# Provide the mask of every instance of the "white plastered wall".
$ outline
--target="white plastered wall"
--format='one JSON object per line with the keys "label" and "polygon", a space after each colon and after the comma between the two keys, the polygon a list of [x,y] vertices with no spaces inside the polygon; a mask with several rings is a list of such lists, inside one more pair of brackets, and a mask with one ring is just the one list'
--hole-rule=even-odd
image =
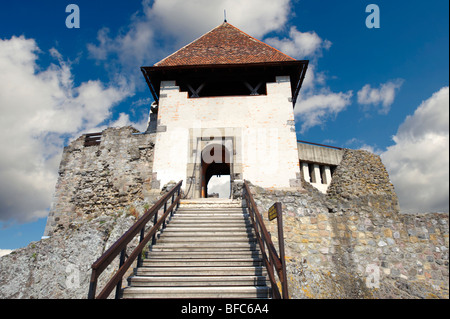
{"label": "white plastered wall", "polygon": [[291,92],[289,76],[278,76],[275,83],[267,83],[267,95],[251,96],[236,96],[189,98],[187,92],[180,92],[179,87],[175,85],[175,81],[163,81],[161,85],[158,118],[158,131],[155,150],[153,171],[160,182],[160,187],[171,181],[186,180],[187,176],[186,169],[187,165],[194,162],[195,158],[189,150],[190,130],[201,131],[204,136],[229,135],[239,138],[239,142],[235,146],[235,164],[242,166],[242,178],[264,187],[283,188],[300,187],[299,180],[300,172],[292,102],[290,102]]}

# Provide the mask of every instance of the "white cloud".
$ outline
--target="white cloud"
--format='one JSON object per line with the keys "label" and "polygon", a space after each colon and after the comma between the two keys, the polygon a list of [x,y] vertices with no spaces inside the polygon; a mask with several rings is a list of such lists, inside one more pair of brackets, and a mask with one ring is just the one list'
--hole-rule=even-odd
{"label": "white cloud", "polygon": [[172,35],[177,40],[186,44],[196,38],[223,22],[223,10],[227,11],[227,19],[229,23],[243,30],[254,37],[259,38],[272,31],[279,30],[284,27],[288,19],[290,8],[290,0],[281,0],[277,1],[267,0],[217,0],[213,1],[209,0],[198,0],[194,1],[176,0],[155,0],[151,7],[149,1],[144,1],[144,8],[147,17],[154,19],[161,26],[164,33]]}
{"label": "white cloud", "polygon": [[141,121],[136,123],[137,122],[134,122],[130,121],[129,115],[125,113],[120,113],[118,119],[115,121],[109,123],[109,127],[117,127],[132,126],[142,132],[146,130],[147,129],[148,119],[147,117],[141,117]]}
{"label": "white cloud", "polygon": [[338,113],[344,110],[347,106],[351,104],[351,99],[353,95],[353,91],[335,93],[324,90],[321,92],[313,93],[306,97],[301,98],[300,102],[297,102],[294,111],[295,116],[302,122],[300,132],[303,133],[312,127],[322,124],[331,117],[336,117]]}
{"label": "white cloud", "polygon": [[282,39],[275,37],[264,39],[265,42],[296,59],[311,59],[308,68],[302,87],[302,90],[295,106],[294,113],[297,121],[301,127],[300,134],[315,126],[322,126],[329,118],[334,118],[351,104],[353,91],[341,92],[333,92],[326,84],[327,79],[324,72],[318,72],[318,60],[322,55],[324,50],[329,50],[332,44],[329,40],[323,40],[315,31],[301,32],[294,26],[290,28],[288,37]]}
{"label": "white cloud", "polygon": [[[365,85],[357,94],[358,99],[358,103],[363,105],[379,107],[378,112],[381,114],[387,114],[390,110],[390,108],[394,101],[397,89],[398,91],[404,82],[401,78],[396,80],[386,82],[388,83],[381,84],[379,88],[372,88],[370,84]],[[368,111],[367,107],[365,110]]]}
{"label": "white cloud", "polygon": [[0,249],[0,257],[10,254],[13,250],[7,249]]}
{"label": "white cloud", "polygon": [[114,69],[120,66],[121,72],[124,69],[132,73],[137,73],[142,65],[147,64],[154,59],[155,54],[154,43],[154,28],[150,21],[143,17],[135,17],[128,27],[128,31],[124,34],[120,34],[115,37],[110,37],[110,30],[107,28],[103,28],[98,31],[97,37],[98,45],[88,43],[87,47],[91,57],[106,64]]}
{"label": "white cloud", "polygon": [[183,0],[160,0],[150,1],[144,0],[142,10],[134,15],[129,24],[120,34],[111,36],[108,28],[103,28],[98,32],[96,44],[92,43],[88,44],[88,49],[90,56],[100,62],[115,66],[128,73],[135,73],[143,65],[150,65],[170,54],[174,51],[194,40],[223,22],[223,10],[227,9],[227,17],[229,22],[253,36],[259,38],[269,32],[283,28],[289,16],[290,0],[273,1],[269,0],[218,0],[214,1],[206,0],[187,1]]}
{"label": "white cloud", "polygon": [[381,156],[387,168],[399,198],[402,212],[410,212],[449,211],[449,87],[444,87],[420,105],[412,115],[408,116],[399,128],[397,133],[393,138],[395,144],[387,149]]}
{"label": "white cloud", "polygon": [[294,26],[290,28],[289,38],[285,38],[281,39],[277,38],[268,38],[264,40],[267,44],[274,46],[284,53],[288,55],[297,59],[314,58],[321,55],[322,50],[324,49],[328,50],[331,46],[331,42],[327,40],[323,40],[314,32],[302,32],[298,31],[296,27]]}
{"label": "white cloud", "polygon": [[53,63],[46,69],[42,69],[37,63],[38,57],[37,53],[42,53],[34,40],[22,36],[0,41],[0,137],[0,153],[0,221],[15,220],[19,222],[27,222],[46,216],[56,181],[59,162],[65,139],[69,136],[75,136],[104,124],[112,116],[111,108],[130,95],[127,87],[106,86],[99,81],[87,81],[75,87],[69,63],[64,62],[61,55],[54,49],[50,50],[50,54],[58,63]]}

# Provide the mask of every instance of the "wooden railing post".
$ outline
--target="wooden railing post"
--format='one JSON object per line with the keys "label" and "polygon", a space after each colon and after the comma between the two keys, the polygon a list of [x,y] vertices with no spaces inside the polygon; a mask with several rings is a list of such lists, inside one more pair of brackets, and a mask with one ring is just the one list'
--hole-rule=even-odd
{"label": "wooden railing post", "polygon": [[[156,224],[158,220],[158,211],[156,211],[153,223],[153,225],[157,225]],[[156,232],[153,236],[151,244],[152,246],[156,244]]]}
{"label": "wooden railing post", "polygon": [[282,289],[283,299],[288,299],[289,297],[288,291],[288,287],[286,271],[285,252],[284,241],[283,222],[282,205],[279,201],[275,205],[277,206],[277,210],[279,213],[277,219],[278,232],[279,252],[281,264],[282,269],[281,270],[282,278],[280,278]]}
{"label": "wooden railing post", "polygon": [[[125,261],[126,251],[126,246],[121,252],[120,256],[119,265],[119,269],[122,267]],[[122,284],[122,279],[120,279],[116,286],[115,300],[120,298],[120,292]]]}
{"label": "wooden railing post", "polygon": [[96,271],[97,270],[93,269],[91,275],[90,284],[89,286],[88,299],[95,299],[96,290],[97,284],[97,278]]}
{"label": "wooden railing post", "polygon": [[[145,232],[145,228],[144,226],[141,230],[140,235],[139,243],[141,243],[144,238]],[[137,266],[140,266],[142,262],[142,254],[139,254],[137,264]]]}

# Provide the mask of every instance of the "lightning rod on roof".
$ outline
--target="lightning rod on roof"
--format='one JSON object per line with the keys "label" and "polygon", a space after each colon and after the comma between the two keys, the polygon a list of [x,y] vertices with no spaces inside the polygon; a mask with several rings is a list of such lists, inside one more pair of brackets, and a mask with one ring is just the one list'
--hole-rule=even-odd
{"label": "lightning rod on roof", "polygon": [[224,20],[225,24],[227,21],[226,14],[226,10],[224,10]]}

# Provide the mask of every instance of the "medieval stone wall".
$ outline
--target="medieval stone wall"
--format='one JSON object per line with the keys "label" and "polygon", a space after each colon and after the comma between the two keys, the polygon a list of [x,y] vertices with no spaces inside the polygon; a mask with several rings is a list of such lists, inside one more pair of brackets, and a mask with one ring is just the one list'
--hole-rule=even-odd
{"label": "medieval stone wall", "polygon": [[[269,207],[276,201],[283,203],[284,232],[290,293],[292,298],[426,298],[441,297],[448,298],[449,272],[448,265],[449,231],[448,214],[423,214],[407,215],[399,213],[398,201],[387,173],[379,157],[368,152],[362,151],[346,150],[343,159],[334,176],[328,194],[323,194],[304,181],[305,190],[296,192],[265,189],[257,186],[251,186],[261,214],[265,215]],[[276,221],[269,222],[265,220],[276,243]]]}
{"label": "medieval stone wall", "polygon": [[[303,180],[303,189],[277,190],[251,186],[256,202],[265,218],[268,208],[276,201],[283,203],[284,230],[290,298],[448,298],[449,271],[448,267],[449,233],[449,214],[400,214],[395,190],[379,157],[366,151],[345,150],[340,166],[336,170],[327,194],[322,193]],[[0,298],[85,298],[89,281],[90,265],[129,228],[139,215],[165,191],[151,192],[154,134],[139,134],[131,127],[117,129],[111,128],[103,131],[100,145],[84,146],[84,137],[80,137],[65,148],[59,172],[59,177],[46,231],[51,238],[39,241],[0,259]],[[277,240],[276,221],[269,222],[265,219],[276,245]],[[242,185],[235,184],[232,195],[238,199],[242,193]],[[78,285],[71,285],[72,274],[78,274]],[[102,282],[106,281],[114,266],[103,275]]]}
{"label": "medieval stone wall", "polygon": [[85,137],[82,136],[69,144],[64,150],[59,170],[59,175],[51,208],[48,218],[45,236],[49,236],[60,230],[72,227],[74,223],[81,223],[87,219],[92,219],[102,215],[115,214],[119,210],[131,205],[136,201],[148,201],[152,194],[151,189],[154,140],[154,134],[132,134],[139,132],[130,126],[121,128],[108,128],[102,132],[100,145],[84,146]]}
{"label": "medieval stone wall", "polygon": [[[180,90],[175,81],[162,81],[159,101],[157,137],[155,150],[154,171],[157,180],[163,185],[172,180],[185,180],[187,185],[189,178],[194,176],[193,171],[194,165],[198,170],[201,163],[202,141],[211,137],[217,141],[228,140],[230,144],[223,144],[233,157],[232,170],[238,179],[246,178],[265,187],[298,187],[300,183],[299,177],[300,173],[292,103],[289,99],[292,94],[289,76],[277,76],[275,82],[266,84],[268,94],[256,96],[229,96],[194,98],[189,98],[187,93]],[[196,187],[200,187],[199,178],[196,178]]]}

